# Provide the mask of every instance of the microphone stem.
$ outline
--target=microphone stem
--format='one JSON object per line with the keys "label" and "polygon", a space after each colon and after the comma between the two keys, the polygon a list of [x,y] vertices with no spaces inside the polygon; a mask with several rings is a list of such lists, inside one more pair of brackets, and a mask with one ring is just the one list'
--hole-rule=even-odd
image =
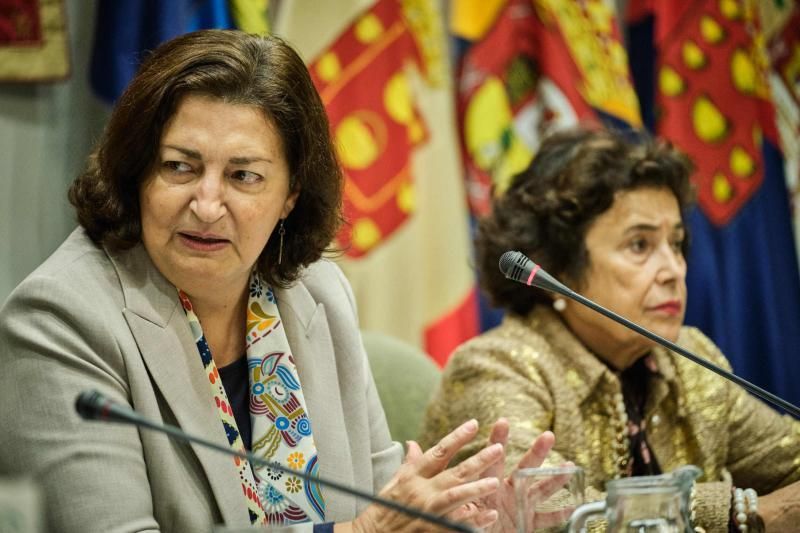
{"label": "microphone stem", "polygon": [[414,508],[405,506],[396,502],[329,480],[324,480],[306,473],[291,469],[277,463],[268,461],[249,452],[240,452],[204,439],[185,433],[178,428],[167,424],[160,425],[139,416],[135,424],[149,429],[165,433],[176,439],[199,444],[226,454],[234,455],[247,460],[253,465],[266,466],[275,470],[298,477],[309,483],[317,483],[358,498],[373,502],[401,513],[433,523],[451,530],[466,533],[474,533],[470,527]]}
{"label": "microphone stem", "polygon": [[613,320],[666,347],[672,351],[739,385],[756,396],[792,414],[795,418],[800,419],[800,409],[796,406],[781,398],[734,374],[723,369],[704,359],[699,357],[670,341],[607,309],[568,288],[561,286],[557,292],[582,304]]}

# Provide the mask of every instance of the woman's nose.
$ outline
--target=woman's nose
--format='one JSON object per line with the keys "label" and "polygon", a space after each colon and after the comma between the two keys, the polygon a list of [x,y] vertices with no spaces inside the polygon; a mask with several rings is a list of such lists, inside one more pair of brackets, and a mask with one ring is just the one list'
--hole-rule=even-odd
{"label": "woman's nose", "polygon": [[223,176],[216,176],[206,173],[197,182],[190,205],[191,210],[200,221],[204,223],[214,223],[223,217],[227,211],[225,200],[225,182]]}
{"label": "woman's nose", "polygon": [[686,273],[686,264],[681,251],[676,249],[669,242],[661,247],[659,258],[660,262],[659,275],[659,281],[664,282],[670,282],[684,278]]}

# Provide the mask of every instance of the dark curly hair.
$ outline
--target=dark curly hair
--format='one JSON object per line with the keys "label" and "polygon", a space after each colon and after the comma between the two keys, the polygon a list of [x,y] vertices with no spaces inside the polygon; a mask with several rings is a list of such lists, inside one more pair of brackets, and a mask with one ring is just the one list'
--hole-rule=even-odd
{"label": "dark curly hair", "polygon": [[[588,126],[581,127],[553,134],[544,140],[529,167],[515,177],[509,189],[493,202],[491,214],[479,221],[476,238],[476,252],[482,287],[489,295],[493,304],[519,315],[527,315],[537,304],[549,304],[553,301],[545,292],[534,288],[527,288],[505,278],[498,268],[499,257],[507,250],[516,250],[523,252],[560,280],[579,287],[591,259],[585,245],[585,235],[596,218],[611,207],[618,192],[647,187],[666,187],[674,194],[678,202],[682,218],[694,199],[694,191],[690,181],[692,166],[688,158],[668,143],[651,139],[639,134],[635,136]],[[682,247],[685,256],[688,245],[688,233]]]}
{"label": "dark curly hair", "polygon": [[233,104],[259,107],[278,130],[290,174],[290,188],[301,191],[296,204],[286,220],[282,262],[278,264],[277,231],[272,234],[257,262],[257,270],[269,284],[285,287],[297,278],[302,267],[317,260],[332,242],[342,221],[343,174],[337,160],[324,107],[302,59],[286,42],[275,36],[264,37],[226,30],[205,30],[187,34],[162,44],[148,56],[116,105],[103,135],[89,158],[86,170],[74,181],[69,190],[69,200],[76,208],[78,220],[93,241],[113,249],[129,249],[141,241],[139,189],[156,160],[163,130],[182,98],[188,94],[205,95]]}

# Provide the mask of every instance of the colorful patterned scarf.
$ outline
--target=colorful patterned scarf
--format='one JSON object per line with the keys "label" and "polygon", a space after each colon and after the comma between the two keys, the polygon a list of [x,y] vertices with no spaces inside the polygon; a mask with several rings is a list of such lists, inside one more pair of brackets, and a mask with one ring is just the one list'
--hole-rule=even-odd
{"label": "colorful patterned scarf", "polygon": [[[263,284],[256,273],[251,276],[247,308],[246,347],[250,387],[250,412],[253,439],[252,452],[269,461],[312,475],[317,475],[319,468],[316,449],[298,374],[278,310],[277,303],[271,288]],[[247,460],[235,459],[252,524],[289,524],[324,520],[325,503],[318,485],[267,467],[251,468]],[[186,294],[179,290],[179,297],[189,321],[229,443],[234,450],[243,451],[244,446],[237,427],[232,409],[198,319]]]}

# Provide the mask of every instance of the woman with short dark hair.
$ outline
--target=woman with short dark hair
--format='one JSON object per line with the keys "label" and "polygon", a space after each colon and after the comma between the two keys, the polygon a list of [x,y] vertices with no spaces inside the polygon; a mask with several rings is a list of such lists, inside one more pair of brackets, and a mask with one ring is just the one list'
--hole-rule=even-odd
{"label": "woman with short dark hair", "polygon": [[282,221],[283,252],[279,263],[279,233],[272,235],[258,259],[258,270],[266,284],[284,287],[296,279],[302,266],[315,262],[331,244],[342,221],[341,206],[343,179],[330,136],[327,115],[304,65],[293,50],[278,37],[241,39],[223,31],[207,31],[168,42],[146,60],[116,105],[101,141],[91,156],[88,168],[70,187],[69,197],[77,212],[79,222],[93,241],[117,250],[129,249],[141,241],[139,190],[158,155],[162,132],[183,98],[193,94],[205,95],[229,104],[258,108],[276,129],[288,166],[291,191],[303,191],[289,216]]}
{"label": "woman with short dark hair", "polygon": [[[524,452],[526,438],[550,429],[560,436],[549,461],[571,460],[585,469],[588,488],[602,491],[605,482],[618,477],[664,473],[684,464],[695,464],[705,471],[695,493],[696,525],[713,531],[754,529],[763,517],[768,527],[782,532],[796,526],[800,481],[800,423],[777,413],[733,384],[580,304],[508,280],[498,269],[498,259],[507,250],[519,250],[561,281],[596,302],[727,369],[728,361],[700,331],[683,325],[686,297],[686,252],[689,232],[683,217],[692,200],[689,160],[669,144],[591,127],[583,127],[550,135],[545,139],[531,164],[494,203],[491,214],[479,222],[476,243],[481,282],[494,303],[508,312],[501,325],[462,345],[448,362],[442,385],[427,411],[422,444],[446,432],[466,413],[484,423],[501,413],[508,416],[513,433],[507,448],[507,465]],[[756,506],[737,501],[731,486],[758,490],[758,514],[744,512]],[[478,439],[460,452],[465,456],[482,445]]]}
{"label": "woman with short dark hair", "polygon": [[[513,516],[513,490],[501,470],[507,423],[501,419],[493,426],[494,442],[457,467],[448,468],[449,458],[478,433],[477,422],[469,420],[425,453],[412,441],[403,464],[401,446],[391,441],[360,337],[353,294],[340,269],[321,258],[341,223],[342,182],[324,109],[301,58],[281,39],[210,29],[182,36],[159,47],[147,58],[115,108],[86,170],[69,189],[80,225],[50,258],[17,287],[0,311],[1,473],[34,476],[43,489],[49,529],[56,531],[209,531],[217,522],[232,526],[294,525],[363,532],[420,530],[428,524],[308,482],[292,471],[377,493],[396,502],[479,527],[501,524]],[[90,388],[154,421],[168,423],[234,451],[248,450],[285,470],[259,466],[195,445],[189,446],[131,426],[92,423],[79,419],[73,408],[76,396]],[[521,466],[540,465],[554,438],[547,432],[535,441]]]}

